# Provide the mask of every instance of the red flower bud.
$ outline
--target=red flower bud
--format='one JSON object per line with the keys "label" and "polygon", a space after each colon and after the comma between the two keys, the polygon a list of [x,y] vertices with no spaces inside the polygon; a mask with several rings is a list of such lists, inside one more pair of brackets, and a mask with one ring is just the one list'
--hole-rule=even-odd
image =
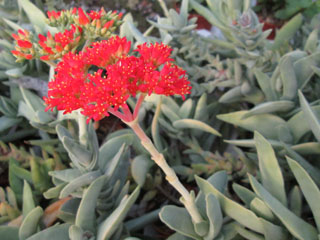
{"label": "red flower bud", "polygon": [[49,55],[43,55],[45,56],[41,56],[40,59],[44,61],[48,61],[49,59]]}
{"label": "red flower bud", "polygon": [[19,40],[17,41],[18,45],[19,46],[23,48],[31,48],[32,47],[32,43],[28,41],[24,40]]}
{"label": "red flower bud", "polygon": [[111,20],[104,24],[103,28],[104,28],[108,29],[113,26],[114,22],[113,18],[112,20]]}
{"label": "red flower bud", "polygon": [[78,10],[79,20],[79,24],[81,25],[85,25],[89,23],[90,21],[89,19],[82,9],[83,8],[79,8]]}
{"label": "red flower bud", "polygon": [[21,38],[16,34],[12,33],[12,37],[17,41]]}

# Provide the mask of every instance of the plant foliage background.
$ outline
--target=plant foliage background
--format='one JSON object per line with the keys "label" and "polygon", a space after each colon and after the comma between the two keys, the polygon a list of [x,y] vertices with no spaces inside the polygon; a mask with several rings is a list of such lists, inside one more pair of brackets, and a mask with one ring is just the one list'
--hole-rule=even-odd
{"label": "plant foliage background", "polygon": [[[36,37],[38,33],[55,30],[46,21],[45,11],[68,9],[81,6],[86,10],[111,6],[103,1],[95,3],[58,1],[2,0],[0,4],[0,86],[0,150],[1,154],[0,223],[0,235],[2,239],[38,240],[43,239],[127,239],[196,239],[200,240],[221,239],[296,239],[307,240],[320,239],[320,211],[318,205],[320,198],[320,167],[318,159],[320,154],[320,117],[319,94],[320,90],[319,1],[275,1],[276,13],[267,12],[271,17],[283,19],[281,28],[277,29],[274,40],[267,39],[272,30],[266,30],[260,16],[269,1],[258,1],[258,5],[252,9],[251,1],[223,0],[183,0],[177,4],[161,1],[130,1],[122,5],[112,5],[124,12],[123,23],[116,32],[122,37],[126,37],[135,45],[147,42],[162,42],[172,47],[175,63],[186,70],[192,86],[192,92],[184,101],[179,97],[148,96],[140,110],[139,121],[156,146],[179,176],[186,187],[195,192],[196,204],[204,220],[201,224],[195,224],[179,200],[179,196],[165,180],[163,174],[150,158],[133,131],[112,116],[88,125],[88,140],[84,146],[81,142],[76,113],[64,115],[60,112],[46,112],[42,97],[47,95],[47,84],[54,70],[39,60],[17,61],[11,53],[14,48],[14,40],[10,35],[21,29],[27,29]],[[222,34],[206,36],[198,34],[196,13],[203,17]],[[127,101],[132,108],[137,100],[132,98]]]}

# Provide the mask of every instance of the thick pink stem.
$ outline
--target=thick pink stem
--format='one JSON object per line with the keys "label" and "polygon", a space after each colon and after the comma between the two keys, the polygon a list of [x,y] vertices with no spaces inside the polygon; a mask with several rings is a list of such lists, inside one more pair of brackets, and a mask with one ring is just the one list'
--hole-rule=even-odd
{"label": "thick pink stem", "polygon": [[133,115],[133,119],[137,119],[135,118],[137,117],[142,103],[145,97],[145,94],[142,94],[140,95],[135,107]]}
{"label": "thick pink stem", "polygon": [[126,115],[118,111],[111,107],[109,107],[108,110],[108,112],[112,114],[120,119],[124,121],[127,121],[128,117],[127,119]]}

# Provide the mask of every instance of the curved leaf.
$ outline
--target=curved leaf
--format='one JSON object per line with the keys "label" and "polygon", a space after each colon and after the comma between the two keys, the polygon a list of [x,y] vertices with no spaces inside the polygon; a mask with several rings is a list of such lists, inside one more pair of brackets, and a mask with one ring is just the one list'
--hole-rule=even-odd
{"label": "curved leaf", "polygon": [[[295,142],[298,142],[301,137],[303,137],[303,135],[310,131],[310,129],[309,122],[304,120],[307,118],[307,117],[303,111],[300,111],[288,120],[288,125],[294,138]],[[320,118],[320,106],[313,106],[311,107],[310,107],[313,113],[316,117],[317,119]]]}
{"label": "curved leaf", "polygon": [[138,185],[142,187],[144,185],[147,174],[150,168],[153,164],[153,163],[148,156],[144,155],[140,155],[136,157],[135,157],[132,162],[131,165],[131,173],[133,178],[138,184]]}
{"label": "curved leaf", "polygon": [[220,232],[223,222],[223,218],[219,202],[216,197],[212,194],[210,194],[206,196],[206,208],[207,214],[209,221],[209,230],[208,234],[204,237],[204,240],[210,240],[215,238]]}
{"label": "curved leaf", "polygon": [[320,213],[319,209],[320,193],[319,189],[306,171],[295,161],[287,157],[288,165],[289,163],[290,168],[294,174],[295,177],[298,182],[302,192],[306,199],[312,211],[318,230],[320,231]]}
{"label": "curved leaf", "polygon": [[88,185],[101,175],[100,170],[95,171],[91,172],[81,175],[80,177],[76,178],[72,181],[66,185],[60,193],[60,198],[64,198],[71,194],[76,190],[81,187]]}
{"label": "curved leaf", "polygon": [[295,105],[295,103],[291,101],[288,101],[285,100],[281,101],[275,101],[265,102],[256,106],[248,111],[243,117],[243,119],[247,118],[254,115],[270,113],[279,112],[286,112],[293,108]]}
{"label": "curved leaf", "polygon": [[112,214],[100,224],[98,228],[97,236],[97,240],[105,240],[110,239],[110,238],[115,231],[116,231],[120,224],[126,216],[131,207],[134,203],[139,195],[140,189],[138,186],[128,198],[127,196],[123,199],[122,200],[118,207],[111,213]]}
{"label": "curved leaf", "polygon": [[317,231],[314,227],[298,217],[284,206],[275,198],[253,177],[249,174],[249,179],[252,186],[254,190],[258,195],[268,206],[281,221],[292,235],[301,240],[309,239],[312,240],[317,240]]}
{"label": "curved leaf", "polygon": [[220,136],[222,135],[216,130],[207,124],[197,120],[191,119],[182,119],[173,122],[173,126],[178,129],[197,129],[203,131],[208,132],[215,135]]}
{"label": "curved leaf", "polygon": [[308,122],[311,129],[311,130],[318,141],[320,142],[320,123],[317,117],[308,103],[300,90],[299,90],[298,94],[299,96],[300,104],[303,112],[306,118],[305,118],[307,122]]}
{"label": "curved leaf", "polygon": [[28,214],[24,219],[19,229],[19,240],[24,240],[36,233],[38,228],[38,224],[43,214],[43,211],[41,207],[36,207],[28,213]]}
{"label": "curved leaf", "polygon": [[277,32],[276,37],[272,46],[272,50],[278,50],[285,42],[289,41],[296,32],[300,27],[303,19],[302,14],[298,14],[288,22]]}
{"label": "curved leaf", "polygon": [[101,176],[91,183],[87,190],[85,192],[79,206],[76,217],[75,225],[81,228],[82,229],[87,230],[93,232],[95,231],[96,219],[96,213],[95,215],[96,209],[97,199],[98,199],[100,192],[106,179],[106,177],[105,176]]}
{"label": "curved leaf", "polygon": [[257,150],[258,157],[259,161],[259,167],[261,175],[262,183],[265,188],[285,206],[287,206],[287,202],[285,189],[283,176],[278,161],[276,157],[273,149],[270,143],[259,133],[255,131],[254,138]]}
{"label": "curved leaf", "polygon": [[211,184],[207,181],[197,176],[195,176],[196,181],[201,190],[204,194],[210,194],[210,193],[214,194],[217,199],[219,200],[221,207],[225,213],[225,214],[234,219],[241,224],[257,232],[262,233],[263,233],[263,229],[261,224],[258,218],[253,212],[249,210],[237,203],[237,202],[233,201],[225,196],[220,192]]}
{"label": "curved leaf", "polygon": [[186,209],[181,207],[171,206],[170,205],[162,208],[161,212],[159,214],[161,221],[165,223],[168,227],[185,236],[200,240],[201,238],[202,237],[198,236],[194,229],[194,227],[190,216]]}
{"label": "curved leaf", "polygon": [[70,224],[62,224],[60,225],[56,225],[39,232],[36,234],[28,238],[27,240],[40,240],[49,239],[66,240],[70,240],[68,231],[69,231]]}
{"label": "curved leaf", "polygon": [[27,181],[24,181],[23,194],[23,216],[26,217],[29,213],[30,212],[35,208],[35,205],[31,188]]}
{"label": "curved leaf", "polygon": [[264,114],[252,116],[245,119],[243,119],[243,116],[249,112],[247,111],[239,111],[231,113],[218,115],[217,118],[228,123],[241,127],[249,131],[257,131],[262,134],[265,138],[277,140],[278,138],[278,134],[277,127],[281,125],[286,125],[286,122],[281,118],[277,116],[269,114]]}

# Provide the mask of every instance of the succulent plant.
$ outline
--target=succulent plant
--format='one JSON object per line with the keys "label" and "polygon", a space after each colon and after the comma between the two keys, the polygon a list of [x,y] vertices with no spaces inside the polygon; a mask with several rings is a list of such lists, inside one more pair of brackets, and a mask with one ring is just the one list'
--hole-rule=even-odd
{"label": "succulent plant", "polygon": [[[221,193],[218,188],[212,185],[207,181],[198,177],[196,178],[201,190],[207,189],[208,193],[213,193],[218,198],[224,212],[231,218],[237,221],[237,225],[236,230],[238,234],[246,238],[251,239],[255,238],[260,239],[287,239],[289,234],[298,239],[317,239],[318,231],[312,225],[301,219],[300,215],[302,207],[302,192],[313,212],[314,219],[317,225],[318,219],[314,202],[317,197],[319,190],[307,171],[300,166],[299,162],[287,156],[288,163],[299,185],[292,188],[288,197],[285,188],[285,181],[278,161],[272,148],[270,143],[259,133],[255,131],[255,144],[257,148],[259,163],[261,184],[251,175],[249,175],[250,184],[254,191],[252,191],[238,184],[233,184],[233,189],[245,204],[245,206],[240,205]],[[217,174],[223,174],[226,176],[224,172],[216,173]]]}
{"label": "succulent plant", "polygon": [[[316,202],[319,197],[319,164],[312,159],[319,154],[320,127],[319,122],[319,43],[317,26],[306,22],[299,13],[286,23],[277,33],[274,41],[267,40],[270,31],[264,31],[256,13],[251,10],[249,1],[208,0],[204,1],[183,0],[179,11],[175,9],[168,10],[163,1],[159,1],[165,16],[149,21],[150,28],[142,33],[129,13],[122,20],[113,12],[98,11],[88,12],[78,9],[56,12],[52,1],[48,1],[48,20],[36,5],[27,0],[18,0],[22,14],[18,15],[14,1],[3,1],[0,10],[5,6],[8,10],[0,22],[1,31],[0,80],[7,80],[0,94],[0,140],[10,144],[0,143],[1,159],[8,167],[10,188],[0,189],[0,236],[6,239],[99,239],[122,239],[131,240],[155,238],[147,235],[156,229],[151,223],[159,219],[174,232],[168,239],[317,239],[319,235],[319,219]],[[120,130],[114,131],[110,128],[107,135],[97,137],[97,126],[108,127],[104,122],[87,124],[82,110],[66,114],[61,111],[46,112],[56,106],[54,100],[62,96],[53,94],[60,69],[54,70],[60,58],[70,51],[74,54],[85,49],[93,38],[108,39],[117,26],[120,26],[120,36],[132,41],[134,49],[140,44],[138,53],[123,53],[133,58],[141,55],[142,47],[159,46],[160,41],[173,47],[174,64],[186,69],[193,91],[187,100],[176,97],[141,94],[127,99],[128,108],[107,109],[123,121],[116,123]],[[192,8],[224,33],[222,38],[200,36],[196,29],[196,19],[188,16]],[[53,39],[48,31],[53,35],[60,31],[61,36],[73,35],[67,45]],[[18,147],[11,143],[27,136],[33,136],[23,143],[28,148]],[[180,202],[171,195],[170,183],[181,195]],[[99,121],[103,114],[95,115],[86,108],[89,117]],[[12,45],[11,33],[19,31],[21,27],[28,28],[13,35],[17,46]],[[156,165],[160,166],[170,184],[165,185],[163,174]],[[48,98],[42,99],[48,89],[47,78],[50,82]],[[166,197],[163,203],[155,197],[161,194]],[[31,56],[40,60],[21,61]],[[309,207],[302,206],[303,196]],[[178,80],[186,81],[185,75],[179,76]],[[156,89],[157,94],[165,93],[163,89]],[[62,104],[58,108],[71,112]],[[126,123],[132,129],[121,129]],[[12,50],[18,62],[10,55]],[[175,172],[183,179],[181,184]],[[34,1],[42,8],[40,1]],[[168,205],[170,201],[178,206]]]}

